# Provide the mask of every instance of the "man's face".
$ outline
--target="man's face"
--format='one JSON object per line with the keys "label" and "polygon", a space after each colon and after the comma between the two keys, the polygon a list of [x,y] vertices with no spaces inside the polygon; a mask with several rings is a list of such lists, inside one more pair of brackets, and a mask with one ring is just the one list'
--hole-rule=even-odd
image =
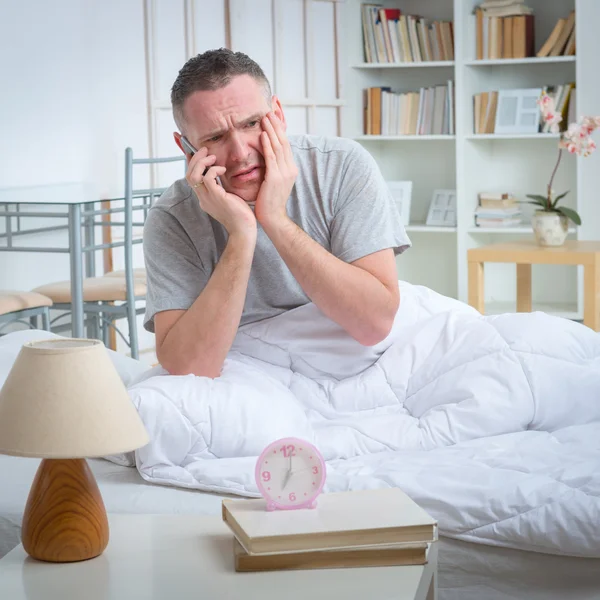
{"label": "man's face", "polygon": [[[196,91],[187,98],[183,106],[183,112],[185,119],[185,134],[193,145],[199,150],[204,146],[208,149],[208,155],[216,155],[216,165],[227,167],[227,171],[220,178],[224,188],[247,202],[254,202],[264,178],[265,172],[265,165],[260,137],[262,131],[261,120],[272,108],[265,94],[263,86],[250,76],[243,75],[234,78],[226,87],[212,91]],[[281,105],[275,97],[273,110],[282,119]]]}

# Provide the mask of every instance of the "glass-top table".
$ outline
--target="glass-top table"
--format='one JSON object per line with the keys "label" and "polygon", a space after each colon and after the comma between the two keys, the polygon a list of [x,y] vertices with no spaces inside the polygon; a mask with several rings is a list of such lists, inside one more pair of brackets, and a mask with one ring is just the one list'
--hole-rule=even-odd
{"label": "glass-top table", "polygon": [[[77,337],[84,337],[83,284],[84,275],[83,260],[85,254],[85,277],[95,276],[94,251],[113,246],[116,244],[95,244],[95,217],[100,214],[112,212],[110,206],[104,210],[96,210],[96,203],[110,203],[116,201],[123,201],[125,197],[110,197],[98,187],[92,184],[80,183],[65,183],[61,184],[5,188],[0,188],[0,218],[5,218],[5,232],[0,235],[0,252],[49,252],[69,254],[72,313],[72,336]],[[20,236],[60,230],[68,229],[68,245],[63,247],[49,246],[29,246],[16,244]],[[22,221],[31,217],[68,219],[66,225],[55,225],[28,229],[21,227]],[[46,212],[48,206],[57,206],[57,211]],[[45,207],[39,211],[32,210],[36,206]],[[17,227],[13,228],[15,218]]]}

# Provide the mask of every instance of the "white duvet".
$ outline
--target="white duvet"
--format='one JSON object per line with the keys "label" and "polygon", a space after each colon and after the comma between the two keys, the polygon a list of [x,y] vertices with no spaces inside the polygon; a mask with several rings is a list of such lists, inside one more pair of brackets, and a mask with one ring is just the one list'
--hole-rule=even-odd
{"label": "white duvet", "polygon": [[288,434],[309,439],[321,449],[327,462],[326,491],[399,486],[438,520],[441,534],[463,540],[551,553],[600,558],[600,335],[581,324],[539,313],[483,317],[469,307],[424,288],[401,282],[401,306],[391,335],[377,347],[362,347],[311,304],[275,318],[241,328],[219,379],[166,375],[158,368],[130,387],[130,394],[150,434],[152,442],[135,453],[136,467],[148,482],[255,496],[254,463],[265,444]]}

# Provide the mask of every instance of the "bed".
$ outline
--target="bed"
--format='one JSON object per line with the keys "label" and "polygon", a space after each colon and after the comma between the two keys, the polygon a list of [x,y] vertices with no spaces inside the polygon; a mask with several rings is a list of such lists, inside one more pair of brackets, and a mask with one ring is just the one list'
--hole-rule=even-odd
{"label": "bed", "polygon": [[[520,598],[549,600],[568,598],[576,600],[600,599],[600,558],[557,555],[544,547],[542,553],[500,546],[495,543],[518,544],[519,538],[507,539],[501,528],[483,528],[483,536],[457,540],[462,533],[452,527],[452,520],[465,510],[471,520],[478,517],[478,506],[469,506],[469,494],[474,497],[484,488],[474,488],[481,473],[484,480],[491,464],[473,463],[475,476],[453,472],[451,464],[446,464],[448,452],[440,448],[437,476],[440,486],[436,496],[423,494],[423,469],[419,468],[419,454],[404,451],[401,465],[395,463],[395,471],[390,471],[388,458],[397,456],[398,449],[387,448],[357,462],[353,456],[331,460],[331,485],[351,489],[375,482],[379,485],[392,484],[401,476],[411,494],[429,510],[444,517],[439,549],[439,600],[504,600]],[[205,456],[163,469],[155,463],[152,446],[134,457],[120,457],[122,465],[99,459],[90,461],[109,512],[142,512],[219,514],[221,497],[226,494],[252,495],[251,482],[239,477],[240,465],[252,463],[255,448],[238,446],[253,439],[252,413],[260,410],[261,397],[270,391],[260,388],[269,377],[282,376],[284,369],[270,364],[267,377],[246,354],[244,344],[251,341],[254,348],[261,339],[256,329],[248,329],[247,340],[239,339],[235,347],[240,368],[210,388],[219,404],[208,411],[213,421],[191,420],[202,425],[202,430],[187,436],[198,453],[209,452]],[[37,464],[36,460],[0,456],[0,555],[18,543],[19,526],[26,498]],[[151,391],[171,382],[158,372],[129,359],[110,354],[151,434],[158,441],[156,423],[176,427],[170,416],[182,408],[175,402],[155,405]],[[23,341],[48,334],[41,332],[25,332],[0,338],[0,382],[4,379]],[[232,441],[232,448],[216,435],[220,431],[219,414],[231,425],[231,401],[241,405],[242,424],[250,433]],[[502,444],[482,444],[475,439],[458,446],[479,459],[486,454],[498,465],[502,466]],[[302,346],[309,322],[323,332],[317,315],[298,312],[286,323],[296,332]],[[590,529],[590,543],[593,553],[597,529],[596,504],[591,502],[589,516],[582,524]],[[241,397],[234,381],[238,375],[247,387],[255,376],[258,397]],[[172,379],[182,389],[196,394],[188,404],[198,404],[197,378]],[[279,416],[269,407],[273,423],[281,425],[288,416],[299,426],[294,407],[290,404]],[[450,484],[448,474],[456,480],[463,478],[471,488],[459,498]],[[366,431],[371,411],[362,410],[360,424],[353,424],[353,431]],[[526,457],[529,437],[517,437],[513,445]],[[266,335],[262,338],[271,357],[283,344],[270,345]],[[405,289],[403,296],[405,311],[411,311],[410,291]],[[494,440],[513,439],[509,433],[498,432]],[[228,396],[214,392],[218,385],[226,386]],[[595,465],[599,459],[592,455],[583,462]],[[328,336],[325,343],[330,353],[334,337]],[[258,428],[269,441],[273,431]],[[214,461],[217,447],[225,456]],[[207,445],[200,444],[203,434],[211,440]],[[331,450],[323,440],[322,446],[326,455]],[[428,306],[429,314],[439,313],[437,308]],[[525,521],[520,535],[532,524]],[[575,411],[578,406],[574,395],[571,406]],[[191,400],[180,393],[179,402]],[[498,508],[508,500],[500,497]],[[263,444],[260,436],[251,443]],[[303,356],[311,358],[304,346]],[[542,457],[539,448],[533,456]],[[268,335],[277,335],[271,328]],[[304,371],[312,368],[305,363]],[[545,433],[535,440],[547,437]]]}
{"label": "bed", "polygon": [[[442,537],[439,542],[438,576],[439,600],[565,600],[597,600],[600,596],[600,560],[562,557],[469,543]],[[108,512],[146,514],[168,513],[220,515],[222,495],[151,484],[144,481],[135,468],[121,466],[102,459],[90,459],[89,463],[97,479]],[[26,499],[39,459],[0,456],[0,558],[20,542],[20,526]]]}

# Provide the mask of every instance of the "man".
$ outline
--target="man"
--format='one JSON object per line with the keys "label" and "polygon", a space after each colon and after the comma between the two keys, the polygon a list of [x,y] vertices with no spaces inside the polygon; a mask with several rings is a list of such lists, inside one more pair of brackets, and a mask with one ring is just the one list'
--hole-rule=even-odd
{"label": "man", "polygon": [[[190,59],[180,71],[171,92],[174,119],[181,133],[174,133],[175,141],[189,159],[186,177],[171,186],[149,212],[144,231],[144,249],[148,286],[145,328],[156,333],[156,356],[168,372],[218,378],[239,326],[277,315],[312,301],[362,345],[375,345],[389,334],[399,303],[395,256],[411,245],[375,161],[360,145],[345,139],[287,135],[283,110],[260,67],[246,55],[219,48]],[[192,155],[181,135],[198,151]]]}

